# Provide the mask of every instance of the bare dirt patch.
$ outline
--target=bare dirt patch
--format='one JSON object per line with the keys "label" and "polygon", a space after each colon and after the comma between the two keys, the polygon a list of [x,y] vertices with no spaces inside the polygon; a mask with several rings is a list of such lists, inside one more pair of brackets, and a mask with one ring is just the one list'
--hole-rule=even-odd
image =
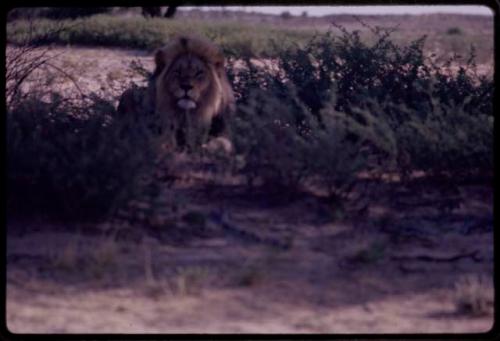
{"label": "bare dirt patch", "polygon": [[[41,56],[48,61],[34,71],[22,85],[23,90],[55,92],[66,98],[72,98],[83,95],[88,96],[94,93],[100,97],[117,101],[122,92],[133,83],[140,85],[146,84],[146,78],[132,68],[131,64],[135,64],[152,71],[154,67],[153,54],[140,50],[114,49],[95,47],[66,47],[46,46],[30,52],[35,56]],[[7,53],[15,52],[17,48],[13,46],[7,46]]]}

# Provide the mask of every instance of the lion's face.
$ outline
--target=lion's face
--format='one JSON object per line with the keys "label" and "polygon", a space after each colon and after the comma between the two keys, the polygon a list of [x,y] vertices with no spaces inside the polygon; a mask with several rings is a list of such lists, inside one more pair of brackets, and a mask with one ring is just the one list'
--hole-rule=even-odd
{"label": "lion's face", "polygon": [[200,104],[200,100],[206,97],[212,83],[213,79],[212,71],[203,60],[196,56],[191,54],[187,54],[176,59],[168,70],[162,75],[164,78],[162,83],[165,84],[165,96],[172,96],[173,103],[177,108],[187,110],[196,109]]}
{"label": "lion's face", "polygon": [[158,50],[155,55],[156,68],[153,77],[155,86],[156,112],[165,117],[176,125],[180,124],[187,112],[191,124],[208,129],[214,117],[218,116],[232,109],[234,102],[234,96],[226,76],[224,68],[224,57],[220,49],[212,43],[204,39],[192,37],[180,37],[175,39],[168,45]]}

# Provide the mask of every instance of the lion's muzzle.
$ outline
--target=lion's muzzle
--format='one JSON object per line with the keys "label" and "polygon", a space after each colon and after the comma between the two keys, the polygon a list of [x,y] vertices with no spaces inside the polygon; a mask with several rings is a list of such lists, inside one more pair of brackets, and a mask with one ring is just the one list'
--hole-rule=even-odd
{"label": "lion's muzzle", "polygon": [[181,89],[177,89],[175,93],[175,97],[179,98],[178,99],[176,103],[178,107],[184,110],[194,109],[198,106],[193,98],[194,96],[192,89],[191,91],[191,87],[187,88],[185,87],[181,87]]}
{"label": "lion's muzzle", "polygon": [[191,99],[187,97],[186,97],[179,99],[177,102],[177,106],[180,108],[185,110],[194,109],[196,108],[196,102]]}

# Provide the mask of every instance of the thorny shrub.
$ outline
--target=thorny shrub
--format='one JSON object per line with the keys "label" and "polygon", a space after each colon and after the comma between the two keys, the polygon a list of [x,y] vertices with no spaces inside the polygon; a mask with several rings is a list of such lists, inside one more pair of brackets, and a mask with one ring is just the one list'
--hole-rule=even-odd
{"label": "thorny shrub", "polygon": [[398,46],[390,40],[391,30],[369,27],[377,39],[369,45],[363,41],[357,31],[349,32],[340,26],[336,26],[342,33],[338,37],[331,32],[319,34],[302,47],[297,45],[283,50],[271,63],[261,67],[249,59],[244,60],[246,67],[234,67],[238,61],[234,61],[230,76],[235,83],[235,90],[239,99],[239,111],[235,121],[235,142],[238,152],[246,156],[242,170],[248,174],[251,180],[259,177],[266,183],[273,183],[285,188],[293,188],[314,179],[333,185],[326,188],[333,192],[354,182],[359,171],[398,171],[404,178],[414,170],[421,170],[431,174],[447,174],[451,183],[464,175],[492,171],[493,114],[492,105],[493,84],[490,78],[477,75],[473,46],[467,61],[454,72],[453,67],[460,60],[457,56],[439,66],[423,54],[425,36],[405,46]]}
{"label": "thorny shrub", "polygon": [[[118,211],[134,198],[145,196],[157,168],[170,158],[170,154],[161,148],[162,137],[151,129],[158,121],[154,115],[134,115],[117,117],[113,95],[108,94],[88,93],[83,92],[71,75],[56,65],[54,57],[47,48],[39,46],[40,41],[65,31],[64,25],[56,25],[50,29],[39,32],[35,30],[23,38],[23,45],[7,50],[6,94],[7,104],[6,120],[7,126],[7,178],[9,214],[42,214],[57,218],[74,219],[102,219]],[[54,90],[54,81],[59,77],[71,80],[78,91],[71,95],[62,94]],[[144,71],[141,65],[133,64],[130,72],[139,73]]]}
{"label": "thorny shrub", "polygon": [[7,153],[8,201],[11,212],[19,210],[23,213],[42,213],[57,217],[83,219],[92,219],[101,217],[110,212],[120,201],[120,197],[127,198],[134,192],[139,176],[150,167],[158,152],[153,141],[154,137],[144,124],[132,117],[124,117],[119,120],[113,120],[114,110],[112,104],[101,99],[94,99],[92,104],[84,109],[84,115],[75,115],[83,109],[60,103],[47,103],[35,98],[27,100],[7,112]]}
{"label": "thorny shrub", "polygon": [[[406,46],[398,46],[390,40],[391,30],[370,28],[377,38],[370,46],[362,40],[357,32],[349,32],[339,26],[341,34],[319,34],[303,46],[297,45],[277,50],[277,56],[261,67],[248,57],[238,60],[231,58],[227,69],[238,99],[237,112],[230,123],[236,156],[212,158],[218,169],[245,176],[250,184],[283,193],[298,190],[308,186],[316,186],[332,197],[348,198],[362,171],[379,173],[397,171],[406,176],[415,170],[452,175],[449,180],[470,172],[488,172],[492,170],[493,86],[491,79],[476,75],[473,48],[467,61],[457,71],[453,71],[457,58],[439,66],[422,53],[425,38],[418,39]],[[7,114],[9,204],[13,207],[62,210],[69,214],[103,216],[125,197],[129,199],[141,191],[140,181],[130,181],[153,171],[153,165],[158,159],[160,137],[148,128],[157,123],[155,116],[141,115],[116,120],[114,106],[108,100],[95,96],[79,105],[65,105],[58,94],[52,94],[50,102],[30,97],[18,90]],[[152,181],[148,186],[158,193],[159,187]],[[15,66],[7,64],[8,72]]]}

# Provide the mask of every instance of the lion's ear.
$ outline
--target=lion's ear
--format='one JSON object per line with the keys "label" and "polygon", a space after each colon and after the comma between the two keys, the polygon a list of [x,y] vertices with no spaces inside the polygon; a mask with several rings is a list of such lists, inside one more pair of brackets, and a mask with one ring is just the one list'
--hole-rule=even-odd
{"label": "lion's ear", "polygon": [[158,49],[155,53],[155,58],[154,56],[155,62],[155,69],[153,75],[153,77],[156,77],[162,72],[166,65],[165,63],[165,59],[164,52],[162,49]]}

